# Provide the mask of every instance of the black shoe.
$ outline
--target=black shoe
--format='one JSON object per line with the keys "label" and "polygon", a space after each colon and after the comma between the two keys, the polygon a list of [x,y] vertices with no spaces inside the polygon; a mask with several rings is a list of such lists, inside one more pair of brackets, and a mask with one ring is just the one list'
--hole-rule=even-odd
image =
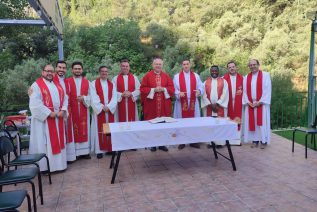
{"label": "black shoe", "polygon": [[43,175],[48,175],[49,174],[48,170],[44,171],[39,172]]}
{"label": "black shoe", "polygon": [[91,159],[91,157],[88,153],[87,155],[82,155],[81,158],[84,159]]}
{"label": "black shoe", "polygon": [[185,144],[180,144],[178,147],[179,150],[183,149],[184,147],[185,149]]}
{"label": "black shoe", "polygon": [[198,143],[193,143],[188,146],[199,149],[200,148],[200,144]]}
{"label": "black shoe", "polygon": [[75,160],[73,161],[67,161],[67,164],[71,164],[75,162]]}
{"label": "black shoe", "polygon": [[216,145],[216,148],[219,149],[223,148],[223,145]]}
{"label": "black shoe", "polygon": [[105,155],[108,156],[112,156],[112,152],[106,152]]}
{"label": "black shoe", "polygon": [[103,158],[103,154],[102,153],[98,153],[100,154],[97,154],[97,159],[99,159]]}
{"label": "black shoe", "polygon": [[158,149],[159,149],[166,152],[168,151],[168,148],[165,146],[159,146]]}
{"label": "black shoe", "polygon": [[151,147],[150,150],[151,152],[155,152],[157,150],[156,147]]}

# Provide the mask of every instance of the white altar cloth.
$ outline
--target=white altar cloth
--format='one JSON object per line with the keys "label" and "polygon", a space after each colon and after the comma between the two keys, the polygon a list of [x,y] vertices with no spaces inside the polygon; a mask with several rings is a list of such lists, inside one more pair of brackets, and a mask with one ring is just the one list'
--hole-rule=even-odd
{"label": "white altar cloth", "polygon": [[119,151],[123,150],[134,149],[157,146],[173,145],[194,143],[201,142],[209,142],[213,141],[218,145],[224,145],[226,140],[229,140],[230,144],[240,144],[238,127],[236,123],[227,119],[208,117],[198,117],[196,118],[191,118],[177,119],[177,122],[169,123],[162,123],[152,124],[148,121],[124,122],[111,123],[109,124],[111,136],[112,148],[113,151]]}

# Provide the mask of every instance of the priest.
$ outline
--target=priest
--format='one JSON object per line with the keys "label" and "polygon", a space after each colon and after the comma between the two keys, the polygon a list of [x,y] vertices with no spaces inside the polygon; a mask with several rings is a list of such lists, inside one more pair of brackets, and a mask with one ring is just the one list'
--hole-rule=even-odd
{"label": "priest", "polygon": [[259,142],[262,150],[270,143],[271,130],[270,129],[270,115],[271,93],[272,86],[270,76],[268,72],[265,72],[259,69],[260,65],[259,61],[256,59],[250,59],[248,66],[251,72],[245,76],[243,84],[244,89],[243,96],[243,105],[245,105],[244,114],[244,125],[243,130],[244,138],[244,142],[252,142],[251,147],[258,147]]}
{"label": "priest", "polygon": [[[32,92],[30,96],[29,106],[32,114],[29,153],[45,153],[49,159],[51,172],[65,170],[67,167],[66,155],[65,140],[64,116],[67,111],[67,105],[64,90],[60,84],[53,81],[54,71],[53,66],[47,63],[42,70],[42,77],[36,80],[31,86]],[[43,159],[39,162],[40,170],[43,171],[47,171],[47,167],[46,163]]]}
{"label": "priest", "polygon": [[96,94],[100,100],[100,102],[94,101],[98,103],[95,106],[96,110],[93,115],[92,118],[91,130],[92,152],[94,151],[97,155],[97,158],[100,159],[102,158],[104,153],[108,152],[112,152],[111,137],[103,134],[103,123],[111,123],[115,122],[115,118],[114,114],[116,110],[117,104],[117,97],[116,88],[112,82],[108,78],[109,72],[109,68],[105,66],[99,66],[99,77],[91,83],[94,90],[94,95]]}
{"label": "priest", "polygon": [[210,73],[211,77],[207,77],[209,78],[204,82],[204,85],[205,91],[201,100],[201,106],[203,109],[204,116],[221,117],[227,117],[227,110],[229,98],[228,86],[227,82],[223,78],[219,76],[219,68],[217,65],[213,65],[210,69]]}
{"label": "priest", "polygon": [[[55,75],[53,81],[60,84],[63,88],[65,92],[66,93],[67,93],[65,83],[65,77],[67,69],[67,65],[65,61],[61,60],[58,60],[55,66]],[[65,129],[66,135],[66,148],[67,162],[70,163],[74,162],[76,160],[75,149],[75,145],[74,140],[72,135],[73,135],[72,125],[70,123],[69,127],[72,132],[72,133],[67,134],[67,129],[66,131]],[[68,114],[65,114],[64,118],[66,126],[66,129],[68,128]],[[67,102],[67,106],[68,104],[68,95],[65,95],[65,99]]]}
{"label": "priest", "polygon": [[[146,73],[142,80],[140,88],[141,96],[141,103],[143,107],[144,119],[147,120],[153,119],[158,117],[167,116],[171,116],[172,110],[172,103],[171,99],[173,96],[175,91],[174,87],[173,82],[169,75],[162,70],[163,62],[161,58],[157,57],[153,59],[152,65],[154,69]],[[163,151],[168,151],[167,147],[161,146],[158,148]],[[152,147],[150,151],[156,151],[156,147]]]}
{"label": "priest", "polygon": [[130,72],[130,65],[128,59],[123,59],[120,63],[120,67],[121,71],[120,71],[119,75],[115,76],[112,81],[116,88],[117,92],[117,96],[118,108],[115,114],[116,117],[119,122],[129,122],[138,121],[139,119],[138,111],[137,106],[137,101],[140,95],[140,83],[137,77]]}
{"label": "priest", "polygon": [[[204,87],[202,82],[198,74],[191,70],[190,71],[191,66],[189,58],[182,61],[182,70],[174,76],[173,82],[175,87],[175,97],[176,99],[174,105],[174,118],[185,118],[200,117],[201,115],[199,103],[198,98],[200,96],[204,93]],[[194,143],[189,146],[196,148],[200,148],[200,143]],[[183,149],[185,146],[185,144],[180,144],[177,149]]]}
{"label": "priest", "polygon": [[89,107],[92,106],[93,111],[96,111],[95,105],[97,105],[100,100],[97,98],[93,98],[93,91],[91,83],[84,77],[82,76],[83,70],[83,66],[81,62],[75,61],[72,65],[72,70],[73,76],[66,79],[66,89],[68,93],[69,99],[69,120],[67,133],[70,137],[72,132],[73,134],[75,145],[75,153],[77,157],[86,159],[90,159],[90,150],[91,146],[90,135],[90,112]]}

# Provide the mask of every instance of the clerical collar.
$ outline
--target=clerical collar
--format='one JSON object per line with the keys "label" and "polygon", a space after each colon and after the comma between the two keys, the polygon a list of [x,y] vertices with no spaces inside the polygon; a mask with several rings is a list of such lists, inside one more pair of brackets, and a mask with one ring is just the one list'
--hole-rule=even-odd
{"label": "clerical collar", "polygon": [[62,76],[62,77],[58,75],[59,80],[60,79],[64,79],[64,76]]}
{"label": "clerical collar", "polygon": [[256,72],[252,72],[252,75],[257,75],[259,71],[259,70]]}
{"label": "clerical collar", "polygon": [[106,79],[104,79],[100,78],[100,80],[104,82],[108,80]]}
{"label": "clerical collar", "polygon": [[159,71],[159,73],[157,73],[157,72],[153,70],[156,75],[161,75],[159,74],[163,71]]}
{"label": "clerical collar", "polygon": [[183,73],[186,74],[190,74],[190,71],[186,72],[183,70]]}
{"label": "clerical collar", "polygon": [[45,82],[50,83],[54,82],[53,81],[53,80],[50,81],[44,78],[43,78]]}

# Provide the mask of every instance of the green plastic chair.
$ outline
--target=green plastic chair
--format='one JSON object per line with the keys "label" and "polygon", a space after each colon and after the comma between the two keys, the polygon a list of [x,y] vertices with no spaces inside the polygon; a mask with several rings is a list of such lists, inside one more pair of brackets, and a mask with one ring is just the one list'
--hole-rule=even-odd
{"label": "green plastic chair", "polygon": [[31,212],[31,202],[30,197],[26,190],[18,190],[14,191],[0,192],[0,211],[17,211],[17,207],[18,209],[22,204],[25,198],[26,197],[27,197],[28,207],[28,212]]}
{"label": "green plastic chair", "polygon": [[39,168],[38,162],[42,159],[45,158],[47,163],[48,171],[49,183],[52,184],[51,176],[50,165],[49,160],[45,153],[32,154],[28,154],[18,155],[16,151],[16,149],[13,143],[13,139],[10,134],[6,129],[3,129],[3,130],[8,136],[9,137],[14,148],[11,152],[13,152],[15,157],[13,160],[10,160],[10,156],[9,155],[8,160],[9,161],[7,164],[8,167],[13,166],[18,167],[16,166],[29,165],[35,165]]}
{"label": "green plastic chair", "polygon": [[2,192],[2,186],[7,185],[9,185],[21,183],[30,183],[32,188],[33,201],[34,207],[34,211],[36,212],[37,210],[36,203],[36,199],[35,186],[32,180],[37,176],[38,176],[39,195],[40,195],[41,202],[42,206],[44,204],[43,197],[42,182],[41,175],[40,171],[38,167],[35,167],[23,168],[15,170],[9,170],[5,172],[4,171],[4,166],[8,166],[4,159],[5,156],[9,153],[13,151],[14,147],[10,138],[6,136],[1,136],[0,139],[0,156],[2,167],[1,165],[0,176],[0,192]]}

